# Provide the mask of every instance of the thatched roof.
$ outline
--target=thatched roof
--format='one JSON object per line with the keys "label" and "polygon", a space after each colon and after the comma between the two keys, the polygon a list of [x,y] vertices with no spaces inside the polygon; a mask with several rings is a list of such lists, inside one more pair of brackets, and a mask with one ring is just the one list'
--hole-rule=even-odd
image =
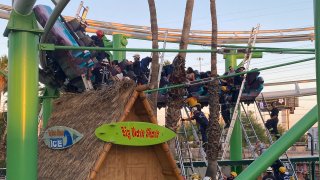
{"label": "thatched roof", "polygon": [[[43,180],[50,180],[75,179],[79,180],[88,178],[90,171],[103,148],[105,143],[96,138],[94,132],[97,127],[105,123],[109,123],[117,120],[121,115],[127,102],[134,90],[135,86],[132,81],[121,81],[104,90],[86,92],[81,94],[64,95],[55,101],[54,106],[54,111],[48,123],[48,128],[54,126],[66,126],[74,129],[83,134],[84,136],[79,142],[67,149],[61,150],[52,150],[46,147],[42,139],[39,140],[39,152],[38,179]],[[43,133],[39,136],[42,137]]]}

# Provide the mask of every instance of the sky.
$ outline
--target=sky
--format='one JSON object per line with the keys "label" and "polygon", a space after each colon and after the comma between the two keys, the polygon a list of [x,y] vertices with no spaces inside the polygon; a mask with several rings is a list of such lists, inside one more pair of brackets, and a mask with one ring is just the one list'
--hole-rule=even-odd
{"label": "sky", "polygon": [[[313,27],[313,1],[309,0],[270,0],[266,1],[258,0],[216,0],[218,20],[218,30],[250,30],[259,23],[262,29],[276,29],[306,27]],[[149,12],[147,0],[119,0],[115,1],[105,0],[84,0],[84,5],[90,8],[87,18],[102,21],[139,25],[150,26]],[[260,72],[266,83],[272,82],[287,81],[302,79],[311,79],[315,78],[315,72],[314,61],[304,63]],[[179,0],[156,0],[158,23],[158,27],[177,28],[181,28],[183,22],[185,3],[187,1]],[[206,30],[210,30],[211,22],[209,7],[210,0],[199,0],[195,2],[191,29]],[[263,67],[301,59],[313,56],[301,55],[287,55],[264,53],[262,59],[252,59],[250,68]],[[199,57],[203,58],[201,70],[210,70],[210,54],[188,54],[186,65],[198,70],[200,69]],[[300,105],[295,114],[291,116],[293,123],[299,119],[312,107],[316,104],[315,96],[300,98]],[[256,44],[256,46],[281,47],[304,48],[314,48],[314,42],[307,41],[305,42],[279,43],[263,44]],[[80,0],[72,0],[61,14],[71,16],[75,16]],[[127,47],[142,48],[151,48],[151,41],[133,40],[129,39],[129,43]],[[7,38],[0,36],[0,56],[7,54]],[[288,86],[265,88],[263,92],[289,89],[290,91],[294,86]],[[224,60],[220,54],[218,57],[218,73],[224,73]],[[38,0],[36,4],[45,4],[54,7],[50,0]],[[0,32],[4,31],[7,21],[0,18]],[[165,59],[172,60],[176,53],[165,53]],[[314,83],[300,84],[301,88],[308,87],[315,87]],[[0,4],[10,5],[12,0],[1,0]],[[178,48],[178,44],[167,44],[167,48]],[[202,49],[207,47],[195,46],[189,46],[190,49]],[[127,52],[127,57],[129,60],[134,52]],[[151,53],[139,53],[143,56],[149,56]],[[162,42],[158,45],[162,48]]]}

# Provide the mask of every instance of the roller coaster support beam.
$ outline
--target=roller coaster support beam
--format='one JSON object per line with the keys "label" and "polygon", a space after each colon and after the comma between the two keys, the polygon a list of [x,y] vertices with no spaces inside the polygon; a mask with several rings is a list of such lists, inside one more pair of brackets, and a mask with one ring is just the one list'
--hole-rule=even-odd
{"label": "roller coaster support beam", "polygon": [[39,51],[38,47],[39,41],[39,33],[43,32],[40,31],[34,14],[31,10],[36,0],[14,0],[14,10],[11,12],[9,21],[6,29],[4,35],[8,37],[9,43],[9,51],[8,55],[9,59],[8,88],[8,112],[7,147],[7,179],[15,180],[26,179],[30,180],[37,179],[37,169],[38,139],[37,132],[38,104],[39,100],[38,95],[38,81]]}
{"label": "roller coaster support beam", "polygon": [[[318,106],[320,103],[320,48],[319,50],[320,46],[320,0],[314,0],[314,18],[315,36],[315,41],[316,59],[316,75],[317,97],[317,102]],[[318,137],[320,137],[320,118],[318,121]],[[320,117],[320,107],[319,105],[318,107],[318,117]],[[318,144],[320,144],[320,138],[318,138]],[[318,148],[319,150],[320,153],[320,148]]]}
{"label": "roller coaster support beam", "polygon": [[[122,34],[117,34],[113,35],[113,48],[126,48],[126,46],[128,43],[127,38]],[[125,58],[126,60],[126,52],[124,51],[114,51],[113,54],[113,60],[118,60],[119,62],[124,60]]]}
{"label": "roller coaster support beam", "polygon": [[255,179],[278,159],[281,155],[299,139],[307,131],[317,122],[318,112],[318,106],[315,106],[300,120],[293,126],[284,134],[273,144],[260,156],[243,171],[236,179],[238,180],[242,180]]}
{"label": "roller coaster support beam", "polygon": [[43,105],[43,121],[42,128],[46,128],[48,121],[51,116],[51,115],[53,108],[53,99],[57,97],[59,97],[59,91],[48,86],[48,88],[47,86],[43,95],[46,98],[43,98],[42,107]]}
{"label": "roller coaster support beam", "polygon": [[[236,160],[234,161],[242,160],[242,132],[239,120],[237,119],[234,126],[230,142],[230,160]],[[225,63],[225,71],[228,72],[230,66],[234,68],[236,70],[238,66],[237,59],[242,59],[246,56],[245,55],[244,53],[239,53],[235,50],[230,50],[230,53],[224,55]],[[236,167],[232,167],[234,172],[235,171],[239,174],[242,170],[242,166],[234,166]],[[254,53],[252,54],[252,58],[262,58],[262,54],[261,52],[259,53]],[[239,67],[243,65],[242,61],[239,65]],[[238,112],[241,113],[241,111]]]}
{"label": "roller coaster support beam", "polygon": [[[237,161],[242,160],[242,133],[240,124],[238,119],[237,119],[234,125],[233,131],[231,136],[230,145],[230,160],[234,160]],[[225,68],[226,72],[228,72],[230,66],[236,69],[237,65],[237,59],[239,59],[238,55],[235,50],[231,50],[229,54],[224,55],[225,61]],[[238,172],[236,173],[240,173],[242,170],[242,166],[232,166],[232,170]],[[240,110],[239,113],[241,113]]]}

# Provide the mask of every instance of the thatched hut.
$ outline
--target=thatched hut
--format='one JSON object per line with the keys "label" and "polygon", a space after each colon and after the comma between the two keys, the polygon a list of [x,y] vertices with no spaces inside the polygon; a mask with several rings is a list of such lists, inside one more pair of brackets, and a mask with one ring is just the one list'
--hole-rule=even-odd
{"label": "thatched hut", "polygon": [[134,180],[149,179],[156,180],[167,179],[165,180],[182,179],[179,171],[166,143],[150,146],[138,147],[117,145],[103,142],[96,137],[94,132],[96,128],[103,124],[118,121],[139,121],[156,123],[156,117],[151,113],[153,112],[149,103],[144,94],[130,81],[119,82],[105,90],[93,91],[80,94],[64,95],[55,101],[53,114],[48,123],[48,128],[55,126],[66,126],[74,129],[83,134],[84,136],[79,142],[67,149],[61,150],[53,150],[48,148],[40,137],[39,144],[39,150],[38,179],[49,180],[64,180],[100,179],[113,180],[122,180],[129,179]]}

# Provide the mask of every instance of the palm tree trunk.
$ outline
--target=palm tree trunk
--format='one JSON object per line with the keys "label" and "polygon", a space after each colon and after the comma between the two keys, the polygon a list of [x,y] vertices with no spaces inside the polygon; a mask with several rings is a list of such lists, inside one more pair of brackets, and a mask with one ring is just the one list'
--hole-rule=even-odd
{"label": "palm tree trunk", "polygon": [[3,127],[0,127],[0,161],[6,160],[6,143],[7,131],[7,127],[6,112],[2,112],[0,115],[1,116],[0,118],[0,122],[1,120],[0,125]]}
{"label": "palm tree trunk", "polygon": [[[154,49],[158,49],[158,31],[157,16],[155,2],[154,0],[148,0],[150,14],[150,18],[152,37],[152,48]],[[158,52],[154,52],[153,54],[152,52],[151,76],[150,83],[153,88],[158,88],[158,84],[159,68],[159,54]],[[154,106],[154,112],[157,117],[157,100],[158,92],[156,91],[151,94],[151,100]]]}
{"label": "palm tree trunk", "polygon": [[[180,115],[180,111],[183,105],[183,97],[185,93],[185,89],[172,89],[169,93],[170,97],[168,100],[168,105],[167,103],[168,108],[166,112],[166,126],[171,129],[176,130],[178,121],[179,121]],[[171,75],[169,80],[171,84],[178,84],[186,82],[185,63],[185,61],[186,53],[179,53],[175,58],[173,61],[173,74]],[[179,50],[187,49],[188,42],[189,38],[189,34],[191,26],[192,16],[194,1],[195,0],[187,0],[185,11],[185,14],[183,26],[181,37],[180,46]]]}
{"label": "palm tree trunk", "polygon": [[[209,119],[209,123],[207,131],[208,135],[208,146],[207,150],[208,166],[206,173],[206,175],[214,179],[216,178],[217,170],[217,161],[220,148],[219,140],[221,131],[219,123],[219,110],[220,112],[218,91],[219,89],[218,80],[214,80],[216,81],[210,82],[210,87],[214,87],[209,89],[209,113],[210,111]],[[217,47],[217,26],[216,5],[215,0],[210,0],[210,7],[212,26],[212,30],[211,47],[214,51]],[[217,77],[217,59],[216,52],[211,52],[211,77]]]}
{"label": "palm tree trunk", "polygon": [[[194,3],[194,0],[188,0],[186,4],[186,8],[185,13],[184,20],[181,37],[179,49],[182,50],[188,49],[187,48],[189,40],[189,36],[191,27],[192,15]],[[186,53],[187,52],[180,52],[179,54],[183,59],[185,63]],[[184,65],[185,67],[185,64]]]}

